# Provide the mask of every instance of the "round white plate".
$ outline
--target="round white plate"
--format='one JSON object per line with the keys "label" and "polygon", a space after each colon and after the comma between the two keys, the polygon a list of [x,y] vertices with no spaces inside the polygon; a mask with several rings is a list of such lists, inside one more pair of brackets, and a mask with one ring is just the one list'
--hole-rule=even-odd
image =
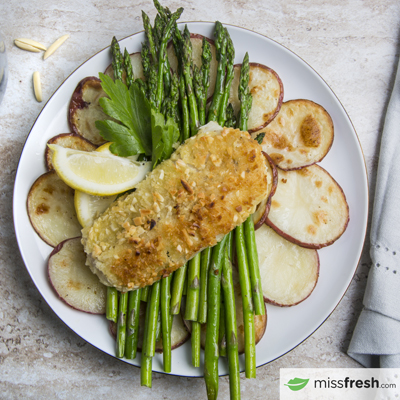
{"label": "round white plate", "polygon": [[[334,120],[335,138],[332,148],[321,164],[342,187],[347,198],[350,211],[350,222],[346,231],[336,243],[319,251],[321,264],[319,282],[309,298],[295,307],[283,308],[267,305],[268,321],[266,333],[257,347],[257,366],[263,365],[283,355],[298,345],[316,330],[336,307],[349,285],[356,269],[361,254],[367,226],[368,204],[367,176],[363,156],[356,133],[348,116],[336,96],[319,75],[306,63],[292,52],[272,40],[253,32],[232,26],[228,26],[236,51],[236,63],[242,63],[245,52],[249,53],[250,61],[264,64],[275,70],[282,80],[284,87],[284,100],[301,98],[312,100],[325,108]],[[87,342],[113,356],[115,343],[109,332],[108,324],[104,316],[90,315],[70,308],[56,296],[47,279],[46,263],[52,249],[41,240],[31,227],[26,210],[27,194],[34,181],[45,171],[44,152],[47,140],[58,134],[68,132],[67,111],[71,96],[79,81],[88,76],[98,76],[98,71],[104,71],[111,61],[109,47],[88,60],[69,76],[49,100],[38,117],[26,141],[20,160],[16,176],[14,191],[14,220],[16,236],[25,265],[41,295],[61,320]],[[172,352],[172,374],[184,376],[203,376],[203,368],[193,368],[191,364],[190,346],[190,342]],[[145,35],[141,32],[120,41],[121,49],[127,48],[130,53],[140,51]],[[213,37],[214,23],[193,22],[188,24],[190,31]],[[153,370],[162,372],[162,356],[157,354],[153,363]],[[220,374],[228,373],[225,360],[220,360]],[[140,358],[128,362],[140,366]],[[241,356],[242,370],[244,369],[243,356]]]}

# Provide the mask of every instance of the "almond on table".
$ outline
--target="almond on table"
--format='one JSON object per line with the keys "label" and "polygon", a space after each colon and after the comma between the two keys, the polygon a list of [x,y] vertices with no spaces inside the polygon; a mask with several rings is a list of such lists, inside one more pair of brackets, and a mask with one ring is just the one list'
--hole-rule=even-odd
{"label": "almond on table", "polygon": [[54,53],[69,37],[69,35],[67,34],[65,35],[64,35],[58,39],[48,48],[44,54],[43,58],[44,60],[46,59]]}
{"label": "almond on table", "polygon": [[14,44],[18,47],[24,50],[35,52],[46,51],[47,49],[44,45],[38,42],[31,39],[24,38],[14,39]]}
{"label": "almond on table", "polygon": [[33,84],[35,97],[38,102],[42,102],[43,98],[42,97],[42,90],[41,86],[40,73],[37,71],[35,71],[33,75]]}

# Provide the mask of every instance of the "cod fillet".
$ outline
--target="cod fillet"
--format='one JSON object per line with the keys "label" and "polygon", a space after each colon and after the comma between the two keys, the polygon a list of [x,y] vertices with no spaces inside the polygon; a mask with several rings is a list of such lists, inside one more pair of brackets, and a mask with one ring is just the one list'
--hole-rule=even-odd
{"label": "cod fillet", "polygon": [[87,257],[87,264],[106,286],[113,286],[122,291],[132,290],[149,285],[179,268],[201,250],[216,244],[228,233],[248,218],[255,210],[257,205],[268,195],[268,179],[265,158],[258,143],[246,132],[221,127],[213,122],[203,127],[197,135],[185,141],[174,153],[170,159],[161,163],[141,182],[137,185],[134,192],[120,197],[90,226],[83,229],[82,240]]}

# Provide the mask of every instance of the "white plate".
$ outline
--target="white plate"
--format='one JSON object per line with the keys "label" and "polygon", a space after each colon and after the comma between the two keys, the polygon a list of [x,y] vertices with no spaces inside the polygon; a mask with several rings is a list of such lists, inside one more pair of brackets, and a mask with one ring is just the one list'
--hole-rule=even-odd
{"label": "white plate", "polygon": [[[350,210],[350,222],[344,235],[333,245],[319,251],[321,263],[319,282],[311,296],[297,307],[283,308],[268,305],[268,325],[265,335],[257,347],[257,365],[259,366],[274,360],[297,346],[317,329],[337,306],[350,283],[360,258],[366,231],[368,208],[367,176],[363,156],[356,133],[341,103],[320,76],[307,64],[292,52],[273,41],[259,34],[233,26],[228,26],[236,51],[236,63],[242,62],[245,52],[249,52],[250,61],[264,64],[275,70],[282,80],[285,92],[284,100],[302,98],[311,100],[322,105],[332,117],[335,129],[335,137],[333,146],[321,165],[326,168],[342,187],[347,198]],[[72,309],[59,300],[50,286],[47,278],[46,263],[52,249],[41,240],[31,227],[26,210],[26,200],[29,189],[38,176],[45,172],[44,155],[45,146],[48,139],[60,133],[69,132],[67,121],[67,111],[71,95],[80,80],[88,76],[98,76],[98,71],[104,71],[110,62],[110,52],[108,47],[92,57],[71,74],[50,99],[38,117],[26,141],[20,160],[16,176],[14,192],[14,220],[16,236],[25,265],[41,295],[62,321],[85,340],[102,351],[114,356],[114,341],[109,333],[107,320],[102,316],[90,315]],[[172,374],[184,376],[202,376],[204,369],[191,367],[190,342],[172,352]],[[129,52],[139,51],[144,40],[143,32],[123,39],[120,43],[122,49],[127,48]],[[188,24],[190,31],[212,37],[214,23],[193,22]],[[162,373],[162,356],[157,354],[153,363],[153,369]],[[220,359],[220,374],[227,374],[226,362]],[[140,366],[140,358],[130,363]],[[243,356],[241,356],[242,370],[244,369]]]}

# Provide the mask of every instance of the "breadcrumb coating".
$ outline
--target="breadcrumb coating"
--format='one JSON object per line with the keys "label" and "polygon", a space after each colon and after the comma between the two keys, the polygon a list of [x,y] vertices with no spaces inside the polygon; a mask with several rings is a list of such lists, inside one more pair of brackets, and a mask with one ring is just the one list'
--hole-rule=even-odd
{"label": "breadcrumb coating", "polygon": [[169,274],[183,265],[202,249],[215,245],[228,233],[244,221],[255,211],[256,207],[268,194],[268,178],[265,159],[257,142],[246,132],[221,127],[213,122],[203,127],[196,136],[189,139],[177,149],[170,159],[161,163],[141,182],[137,185],[135,191],[116,200],[91,226],[84,229],[82,241],[87,257],[87,264],[103,283],[123,291],[144,287]]}

